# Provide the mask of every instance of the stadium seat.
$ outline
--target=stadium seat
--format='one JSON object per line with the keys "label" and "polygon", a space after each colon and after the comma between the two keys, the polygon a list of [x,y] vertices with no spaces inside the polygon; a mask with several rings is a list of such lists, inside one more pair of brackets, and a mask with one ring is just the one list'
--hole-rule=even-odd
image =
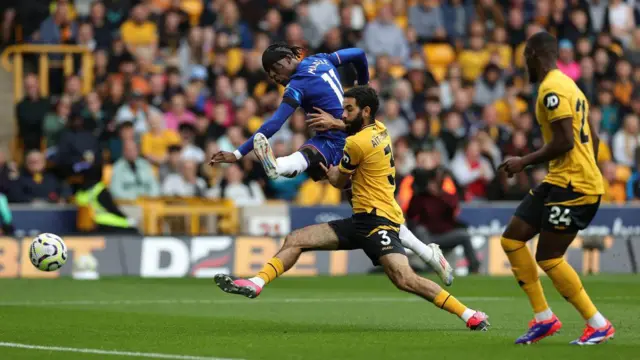
{"label": "stadium seat", "polygon": [[200,16],[202,14],[204,7],[202,0],[182,0],[180,6],[181,4],[181,9],[185,11],[189,15],[189,19],[192,26],[197,26],[199,22]]}
{"label": "stadium seat", "polygon": [[228,75],[232,76],[239,72],[243,66],[244,56],[242,49],[237,48],[233,48],[228,50],[227,55],[227,71]]}
{"label": "stadium seat", "polygon": [[456,55],[451,45],[447,44],[425,44],[423,47],[423,52],[427,63],[437,81],[441,81],[445,76],[449,65],[456,60]]}
{"label": "stadium seat", "polygon": [[402,16],[396,16],[395,19],[395,24],[399,27],[404,30],[408,27],[408,20],[407,16]]}
{"label": "stadium seat", "polygon": [[390,74],[395,78],[402,78],[406,73],[406,69],[401,65],[392,65],[390,69]]}

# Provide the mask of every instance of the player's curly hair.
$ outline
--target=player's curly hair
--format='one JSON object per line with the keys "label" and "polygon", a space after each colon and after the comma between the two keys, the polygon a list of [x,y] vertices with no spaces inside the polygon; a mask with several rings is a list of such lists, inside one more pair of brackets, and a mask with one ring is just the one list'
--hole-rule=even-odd
{"label": "player's curly hair", "polygon": [[303,56],[304,52],[304,48],[297,46],[292,46],[285,43],[275,43],[269,46],[265,50],[262,55],[262,61],[263,69],[268,72],[272,68],[275,63],[284,58],[288,57],[295,58],[299,58]]}
{"label": "player's curly hair", "polygon": [[355,99],[356,103],[361,110],[365,107],[370,107],[370,114],[372,122],[376,117],[377,112],[379,109],[379,99],[377,94],[375,90],[368,86],[357,86],[347,90],[344,94],[344,98],[350,97]]}

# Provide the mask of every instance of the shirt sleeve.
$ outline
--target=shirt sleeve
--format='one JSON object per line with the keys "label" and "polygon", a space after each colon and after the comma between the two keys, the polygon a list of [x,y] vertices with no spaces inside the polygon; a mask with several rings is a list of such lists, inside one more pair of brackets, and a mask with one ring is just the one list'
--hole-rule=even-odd
{"label": "shirt sleeve", "polygon": [[346,48],[327,55],[327,58],[337,67],[349,63],[353,64],[357,72],[358,85],[366,85],[369,81],[369,70],[368,61],[365,52],[359,48]]}
{"label": "shirt sleeve", "polygon": [[541,94],[543,111],[545,112],[545,117],[550,123],[564,118],[569,118],[573,117],[573,113],[571,104],[567,97],[560,93],[555,91],[548,89]]}
{"label": "shirt sleeve", "polygon": [[362,151],[352,138],[348,138],[345,145],[342,159],[339,165],[339,171],[346,174],[353,174],[362,160],[363,156]]}

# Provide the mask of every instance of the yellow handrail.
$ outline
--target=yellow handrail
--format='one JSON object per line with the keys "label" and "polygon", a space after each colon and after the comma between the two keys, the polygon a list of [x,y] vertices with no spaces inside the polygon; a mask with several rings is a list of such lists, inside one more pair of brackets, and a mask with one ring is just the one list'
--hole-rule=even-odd
{"label": "yellow handrail", "polygon": [[[7,71],[14,73],[14,100],[16,103],[22,100],[23,96],[24,58],[24,54],[39,54],[39,69],[40,89],[43,96],[47,96],[48,92],[49,82],[48,71],[42,71],[50,67],[48,54],[64,54],[63,67],[66,76],[73,74],[74,64],[73,55],[79,54],[82,55],[82,73],[83,91],[85,94],[91,91],[93,84],[93,61],[91,50],[85,46],[71,45],[52,45],[30,44],[22,44],[7,47],[0,56],[0,65]],[[13,62],[9,59],[13,57]]]}
{"label": "yellow handrail", "polygon": [[[22,44],[7,47],[0,56],[0,64],[7,72],[13,72],[14,94],[14,103],[19,103],[24,98],[24,56],[27,54],[34,54],[39,57],[37,62],[38,70],[39,88],[41,96],[49,97],[49,68],[55,66],[62,68],[65,76],[71,76],[74,72],[74,56],[81,55],[81,72],[82,90],[84,94],[89,93],[92,89],[94,81],[93,67],[94,65],[92,53],[88,47],[75,45],[55,45],[33,44]],[[11,146],[12,155],[13,159],[21,163],[22,159],[22,144],[21,139],[15,138]],[[62,61],[55,61],[50,59],[49,54],[62,54]]]}

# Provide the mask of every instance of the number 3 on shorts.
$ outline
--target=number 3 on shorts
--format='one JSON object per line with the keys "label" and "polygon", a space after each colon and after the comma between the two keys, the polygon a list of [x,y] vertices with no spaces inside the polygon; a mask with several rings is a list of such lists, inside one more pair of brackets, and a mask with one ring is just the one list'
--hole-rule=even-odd
{"label": "number 3 on shorts", "polygon": [[570,208],[565,208],[563,209],[557,206],[552,206],[550,209],[549,223],[554,225],[558,225],[561,223],[567,226],[571,225]]}
{"label": "number 3 on shorts", "polygon": [[377,234],[381,236],[383,240],[381,242],[382,245],[385,246],[389,245],[391,243],[391,239],[390,238],[387,234],[387,230],[379,230]]}

